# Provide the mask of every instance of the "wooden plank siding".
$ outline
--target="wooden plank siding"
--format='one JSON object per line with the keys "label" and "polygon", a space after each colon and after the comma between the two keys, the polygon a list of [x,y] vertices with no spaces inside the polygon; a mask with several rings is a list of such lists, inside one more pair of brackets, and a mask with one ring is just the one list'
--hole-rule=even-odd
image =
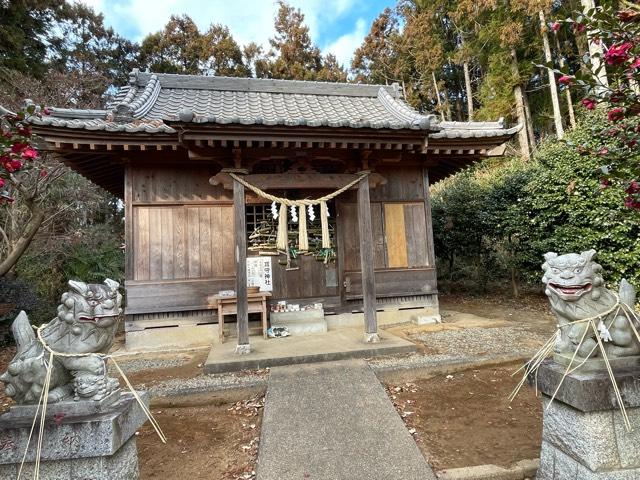
{"label": "wooden plank siding", "polygon": [[[235,264],[232,192],[207,183],[216,172],[216,167],[191,165],[167,166],[129,163],[126,168],[125,189],[125,236],[127,244],[126,273],[126,314],[211,309],[209,298],[220,290],[235,288]],[[370,190],[370,203],[373,252],[377,297],[388,297],[436,292],[430,212],[425,184],[428,180],[427,172],[419,167],[383,166],[377,170],[388,182]],[[297,258],[298,270],[288,270],[278,263],[279,257],[272,257],[274,291],[272,300],[322,301],[334,306],[361,295],[360,256],[356,191],[350,190],[336,200],[337,229],[336,246],[339,260],[327,265],[307,255]],[[247,203],[265,202],[248,194]],[[349,292],[342,286],[347,277],[351,285]],[[311,191],[297,193],[313,196]]]}

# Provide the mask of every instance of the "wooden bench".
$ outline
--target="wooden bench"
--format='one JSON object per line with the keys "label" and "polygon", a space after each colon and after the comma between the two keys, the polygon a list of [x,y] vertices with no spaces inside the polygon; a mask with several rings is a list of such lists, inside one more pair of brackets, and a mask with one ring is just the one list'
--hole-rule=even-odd
{"label": "wooden bench", "polygon": [[[213,298],[217,309],[219,334],[220,343],[224,343],[224,315],[237,315],[237,302],[235,296],[225,296],[215,295]],[[248,293],[248,313],[261,313],[263,337],[267,338],[268,321],[267,302],[267,298],[271,296],[271,292],[258,292],[256,293]]]}

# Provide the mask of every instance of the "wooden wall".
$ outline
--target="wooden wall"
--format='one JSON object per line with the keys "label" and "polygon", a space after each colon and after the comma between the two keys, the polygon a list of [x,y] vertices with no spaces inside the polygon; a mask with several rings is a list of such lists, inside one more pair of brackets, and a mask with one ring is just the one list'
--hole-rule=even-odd
{"label": "wooden wall", "polygon": [[[430,208],[428,200],[428,179],[420,166],[412,167],[378,168],[377,171],[387,179],[387,183],[371,190],[371,213],[374,247],[374,265],[376,273],[376,292],[378,296],[415,295],[436,293],[435,263],[432,252],[433,244]],[[341,278],[347,285],[344,292],[344,299],[353,299],[361,296],[361,283],[357,207],[354,196],[351,192],[342,198],[338,205],[338,228],[340,243],[339,257],[342,261]]]}
{"label": "wooden wall", "polygon": [[[217,172],[212,168],[192,166],[130,166],[126,170],[125,188],[127,252],[126,275],[126,314],[204,310],[211,307],[211,297],[222,289],[233,289],[235,285],[235,267],[232,193],[220,187],[212,187],[207,180]],[[385,296],[435,293],[435,270],[430,249],[430,213],[426,202],[423,171],[419,168],[395,167],[377,170],[389,180],[386,185],[371,190],[371,206],[378,296]],[[274,286],[273,299],[314,299],[333,305],[360,296],[360,265],[357,211],[354,191],[349,191],[337,200],[338,263],[326,265],[306,255],[298,258],[299,269],[288,271],[273,257]],[[349,280],[351,288],[343,288],[344,280]],[[248,203],[261,201],[250,197]]]}

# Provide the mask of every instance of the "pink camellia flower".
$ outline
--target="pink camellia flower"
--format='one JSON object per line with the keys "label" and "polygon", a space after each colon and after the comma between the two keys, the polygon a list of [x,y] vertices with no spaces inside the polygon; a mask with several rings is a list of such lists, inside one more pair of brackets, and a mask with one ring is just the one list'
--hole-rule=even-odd
{"label": "pink camellia flower", "polygon": [[24,143],[18,142],[17,142],[12,145],[11,150],[12,153],[19,153],[27,147],[28,145]]}
{"label": "pink camellia flower", "polygon": [[632,196],[629,196],[625,198],[624,205],[629,208],[638,209],[640,209],[640,200],[638,200]]}
{"label": "pink camellia flower", "polygon": [[11,160],[9,163],[10,167],[15,171],[19,170],[23,167],[23,163],[19,160]]}
{"label": "pink camellia flower", "polygon": [[610,47],[605,54],[604,57],[608,65],[618,65],[622,64],[628,60],[629,56],[628,52],[633,46],[632,42],[625,42],[621,44],[615,44]]}
{"label": "pink camellia flower", "polygon": [[599,155],[607,155],[609,153],[609,149],[607,147],[603,147],[598,151]]}
{"label": "pink camellia flower", "polygon": [[624,118],[624,111],[621,107],[616,107],[609,111],[607,116],[609,121],[614,122],[618,121]]}
{"label": "pink camellia flower", "polygon": [[0,178],[0,188],[4,187],[5,184],[5,180],[2,178]]}
{"label": "pink camellia flower", "polygon": [[554,32],[558,32],[560,30],[561,26],[562,25],[558,22],[553,22],[551,26],[551,30]]}
{"label": "pink camellia flower", "polygon": [[639,192],[640,192],[640,184],[637,180],[633,180],[625,191],[627,193],[631,195],[635,194]]}
{"label": "pink camellia flower", "polygon": [[573,26],[574,31],[575,31],[578,33],[582,33],[585,29],[586,28],[584,24],[576,23],[574,23]]}
{"label": "pink camellia flower", "polygon": [[27,147],[22,153],[21,155],[23,159],[31,160],[37,158],[39,154],[38,155],[38,151],[31,147]]}
{"label": "pink camellia flower", "polygon": [[568,75],[561,75],[563,76],[559,77],[558,82],[561,84],[569,86],[573,83],[573,77]]}
{"label": "pink camellia flower", "polygon": [[47,177],[48,173],[45,169],[42,169],[39,174],[41,178]]}
{"label": "pink camellia flower", "polygon": [[640,68],[640,57],[635,57],[633,61],[630,66],[630,68],[637,69],[635,68]]}
{"label": "pink camellia flower", "polygon": [[581,100],[581,103],[586,109],[591,110],[595,109],[596,105],[596,100],[592,98],[585,98]]}
{"label": "pink camellia flower", "polygon": [[611,184],[611,181],[608,179],[604,178],[600,180],[600,189],[604,189],[608,188]]}

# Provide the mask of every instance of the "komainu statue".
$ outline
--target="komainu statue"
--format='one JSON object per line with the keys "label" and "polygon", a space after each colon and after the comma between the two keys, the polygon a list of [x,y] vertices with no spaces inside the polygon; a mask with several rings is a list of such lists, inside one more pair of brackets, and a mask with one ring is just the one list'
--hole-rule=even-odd
{"label": "komainu statue", "polygon": [[[86,284],[82,282],[68,281],[70,290],[62,295],[57,317],[41,328],[40,334],[42,339],[52,351],[63,354],[107,353],[113,342],[121,312],[121,296],[118,282],[108,279],[102,284]],[[12,330],[17,346],[17,353],[0,379],[5,385],[5,393],[19,404],[38,403],[45,383],[49,355],[30,324],[26,314],[23,310],[12,323]],[[119,388],[118,380],[108,377],[105,359],[96,355],[74,356],[55,355],[52,370],[49,387],[48,402],[56,402],[71,399],[101,400]]]}
{"label": "komainu statue", "polygon": [[601,357],[598,339],[591,322],[583,320],[592,318],[607,356],[611,359],[632,356],[640,354],[640,344],[633,330],[632,321],[638,330],[638,317],[633,309],[636,299],[636,293],[632,285],[625,280],[621,281],[618,294],[606,288],[601,273],[602,267],[593,260],[596,250],[590,250],[579,254],[573,253],[562,255],[551,252],[544,255],[546,261],[542,267],[544,271],[543,281],[546,285],[545,292],[549,298],[552,310],[556,316],[560,332],[556,341],[555,352],[561,356],[571,358],[576,351],[576,360]]}

